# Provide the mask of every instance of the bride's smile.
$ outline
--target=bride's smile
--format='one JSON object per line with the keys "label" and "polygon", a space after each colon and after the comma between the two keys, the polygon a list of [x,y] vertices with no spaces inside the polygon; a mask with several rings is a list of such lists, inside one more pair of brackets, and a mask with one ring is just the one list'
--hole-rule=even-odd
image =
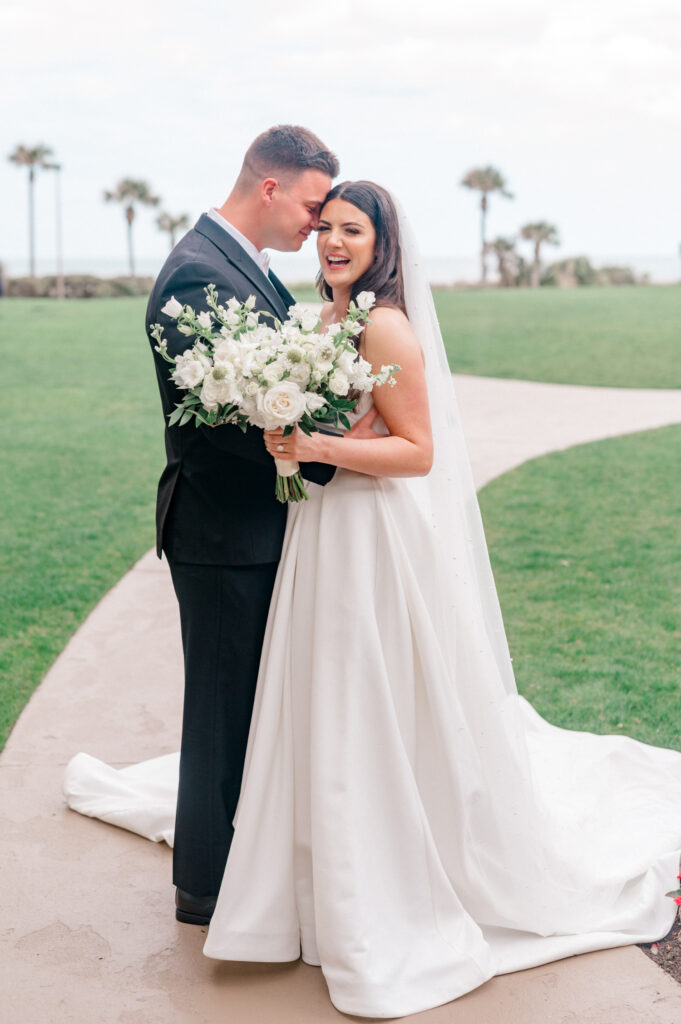
{"label": "bride's smile", "polygon": [[335,289],[344,289],[360,278],[370,267],[374,258],[376,235],[374,227],[369,217],[354,205],[339,198],[330,201],[324,206],[318,227],[318,254],[323,275],[329,285]]}

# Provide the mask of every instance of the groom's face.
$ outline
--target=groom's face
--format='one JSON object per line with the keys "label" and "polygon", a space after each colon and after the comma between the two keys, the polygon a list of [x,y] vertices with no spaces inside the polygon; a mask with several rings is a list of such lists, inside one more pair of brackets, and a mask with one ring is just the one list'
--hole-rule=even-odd
{"label": "groom's face", "polygon": [[321,205],[332,184],[331,176],[321,171],[309,169],[285,182],[279,182],[271,195],[268,224],[268,247],[283,251],[298,251],[313,230],[317,227]]}

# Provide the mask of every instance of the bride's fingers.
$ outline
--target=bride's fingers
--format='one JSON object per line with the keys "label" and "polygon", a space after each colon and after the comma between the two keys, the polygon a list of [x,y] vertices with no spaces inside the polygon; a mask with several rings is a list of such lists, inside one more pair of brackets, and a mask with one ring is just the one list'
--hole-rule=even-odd
{"label": "bride's fingers", "polygon": [[358,422],[360,424],[364,427],[368,428],[372,426],[374,422],[378,415],[378,410],[376,406],[372,406],[367,413],[362,416]]}

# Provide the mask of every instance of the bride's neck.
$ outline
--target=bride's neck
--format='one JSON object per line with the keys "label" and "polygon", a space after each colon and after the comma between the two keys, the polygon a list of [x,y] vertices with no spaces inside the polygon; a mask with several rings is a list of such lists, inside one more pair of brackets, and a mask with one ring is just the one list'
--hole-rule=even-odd
{"label": "bride's neck", "polygon": [[351,297],[351,288],[342,290],[340,289],[334,289],[333,302],[333,318],[336,322],[340,322],[346,315]]}

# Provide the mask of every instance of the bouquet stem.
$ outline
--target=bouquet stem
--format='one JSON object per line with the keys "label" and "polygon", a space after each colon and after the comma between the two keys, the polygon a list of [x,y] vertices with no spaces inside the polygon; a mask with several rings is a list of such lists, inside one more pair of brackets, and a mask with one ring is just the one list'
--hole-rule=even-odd
{"label": "bouquet stem", "polygon": [[304,482],[299,469],[299,463],[294,461],[283,461],[275,458],[275,465],[277,470],[276,487],[276,497],[281,502],[298,502],[302,500],[308,500],[309,496],[305,488]]}

